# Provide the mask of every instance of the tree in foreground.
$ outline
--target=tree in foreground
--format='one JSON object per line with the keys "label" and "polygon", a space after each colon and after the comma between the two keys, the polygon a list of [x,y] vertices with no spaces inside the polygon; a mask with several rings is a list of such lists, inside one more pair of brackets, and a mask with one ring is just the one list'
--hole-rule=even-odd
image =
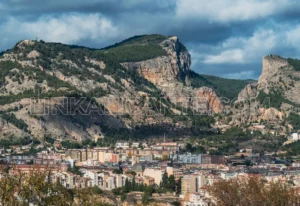
{"label": "tree in foreground", "polygon": [[47,171],[40,171],[36,170],[38,171],[33,171],[28,174],[23,173],[15,174],[17,175],[4,174],[0,180],[0,205],[4,205],[23,206],[32,204],[37,205],[55,205],[59,206],[78,205],[109,205],[101,196],[102,190],[97,187],[92,187],[80,189],[68,189],[64,187],[58,182],[51,182],[51,170]]}
{"label": "tree in foreground", "polygon": [[73,197],[70,191],[65,188],[59,184],[50,182],[49,175],[49,173],[45,172],[40,172],[36,171],[31,174],[26,174],[10,175],[6,174],[1,178],[0,183],[0,205],[28,205],[31,203],[38,205],[72,205],[73,201]]}
{"label": "tree in foreground", "polygon": [[252,206],[293,206],[300,205],[300,194],[296,189],[292,188],[285,184],[278,182],[272,182],[268,184],[260,177],[250,177],[243,179],[234,179],[227,181],[223,180],[216,183],[212,185],[209,189],[209,191],[216,204],[222,206],[245,206],[243,205]]}

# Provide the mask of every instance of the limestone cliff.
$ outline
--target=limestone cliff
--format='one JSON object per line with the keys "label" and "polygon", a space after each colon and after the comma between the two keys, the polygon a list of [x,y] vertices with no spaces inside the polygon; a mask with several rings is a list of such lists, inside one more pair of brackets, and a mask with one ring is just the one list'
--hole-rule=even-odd
{"label": "limestone cliff", "polygon": [[258,82],[258,86],[260,90],[261,88],[265,93],[269,93],[269,90],[272,86],[270,81],[276,80],[274,81],[279,82],[279,78],[281,73],[280,70],[288,66],[288,64],[287,60],[279,56],[275,55],[270,55],[268,56],[263,57],[262,64],[262,73],[259,78]]}
{"label": "limestone cliff", "polygon": [[284,125],[283,118],[288,117],[291,112],[297,113],[297,109],[300,104],[300,73],[288,60],[277,55],[269,55],[262,58],[262,72],[257,83],[247,85],[238,95],[238,100],[234,103],[232,123],[244,123],[256,121],[267,121],[279,126]]}
{"label": "limestone cliff", "polygon": [[221,102],[213,90],[206,87],[196,89],[189,86],[189,76],[191,61],[190,55],[184,46],[179,41],[177,37],[173,36],[160,43],[160,46],[165,50],[167,55],[144,61],[136,62],[125,62],[121,64],[128,69],[138,70],[140,74],[159,88],[160,88],[173,103],[185,107],[191,107],[202,112],[208,112],[217,113],[221,112],[223,107]]}

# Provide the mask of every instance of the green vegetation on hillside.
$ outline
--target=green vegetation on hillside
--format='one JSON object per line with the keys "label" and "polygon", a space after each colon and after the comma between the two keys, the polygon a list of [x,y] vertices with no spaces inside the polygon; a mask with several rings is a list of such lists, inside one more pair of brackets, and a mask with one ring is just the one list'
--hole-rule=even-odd
{"label": "green vegetation on hillside", "polygon": [[243,89],[246,85],[254,82],[254,80],[239,80],[222,78],[214,76],[200,74],[196,73],[193,71],[190,72],[191,84],[192,86],[197,88],[205,86],[212,88],[216,93],[219,97],[225,97],[230,99],[231,100],[237,97],[239,92]]}
{"label": "green vegetation on hillside", "polygon": [[152,35],[145,35],[135,36],[125,40],[121,42],[97,51],[98,53],[102,53],[110,58],[111,58],[118,62],[132,62],[143,61],[148,59],[152,59],[157,57],[166,55],[166,53],[159,44],[167,38],[168,37],[160,35],[154,34]]}
{"label": "green vegetation on hillside", "polygon": [[157,57],[166,55],[166,52],[158,45],[124,45],[126,46],[122,46],[100,51],[105,55],[116,60],[118,62],[134,62],[143,61],[148,59],[152,59]]}
{"label": "green vegetation on hillside", "polygon": [[[16,139],[15,137],[11,136],[10,135],[9,139],[1,139],[0,142],[0,146],[5,148],[9,148],[11,146],[21,146],[30,144],[33,140],[29,137],[27,136],[20,139]],[[37,141],[39,140],[35,140],[33,141]]]}
{"label": "green vegetation on hillside", "polygon": [[23,67],[19,64],[15,62],[11,61],[0,61],[0,86],[5,83],[5,78],[9,73],[12,69],[16,68],[20,68]]}
{"label": "green vegetation on hillside", "polygon": [[113,45],[106,47],[103,49],[108,49],[121,46],[132,45],[145,45],[158,44],[167,39],[167,36],[165,36],[158,34],[153,34],[151,35],[138,35],[131,37]]}
{"label": "green vegetation on hillside", "polygon": [[[137,58],[136,60],[130,59],[130,61],[143,60],[155,57],[152,55],[162,55],[162,51],[157,51],[158,47],[162,50],[160,46],[152,44],[143,46],[141,45],[135,45],[132,47],[126,44],[105,49],[100,50],[87,48],[83,47],[66,45],[58,43],[46,43],[42,41],[36,42],[34,44],[26,47],[24,53],[28,53],[33,50],[38,51],[41,55],[37,60],[37,66],[40,65],[47,70],[57,69],[67,76],[75,76],[82,80],[91,79],[100,82],[108,82],[102,75],[111,75],[117,82],[109,84],[120,90],[121,79],[132,79],[136,85],[143,89],[146,86],[152,89],[157,90],[155,86],[141,76],[140,76],[138,72],[134,70],[126,70],[123,66],[119,64],[119,60],[122,59],[133,58]],[[99,61],[103,61],[106,65],[105,69],[101,69],[99,66],[86,61],[86,58],[93,59]],[[89,68],[95,68],[101,75],[91,73],[86,71]],[[64,60],[70,60],[76,65],[70,65]],[[19,48],[15,46],[12,51],[18,52]]]}
{"label": "green vegetation on hillside", "polygon": [[295,59],[289,58],[287,60],[290,65],[293,66],[293,67],[296,71],[300,71],[300,60],[299,59]]}
{"label": "green vegetation on hillside", "polygon": [[294,113],[290,113],[287,119],[289,122],[289,123],[293,125],[293,129],[296,130],[300,130],[300,115]]}
{"label": "green vegetation on hillside", "polygon": [[[296,104],[287,99],[283,96],[282,92],[279,91],[274,89],[271,89],[269,93],[270,94],[267,94],[262,91],[261,90],[256,99],[261,103],[268,107],[273,107],[277,109],[281,109],[280,108],[282,104],[282,103],[286,103],[291,105],[295,105]],[[269,105],[266,105],[267,104]]]}
{"label": "green vegetation on hillside", "polygon": [[300,141],[297,141],[286,145],[282,147],[282,150],[287,151],[287,155],[292,156],[296,155],[300,155]]}
{"label": "green vegetation on hillside", "polygon": [[10,113],[6,113],[1,111],[0,116],[0,117],[8,122],[9,122],[14,125],[18,128],[24,130],[24,131],[28,131],[28,125],[24,122],[25,121],[21,119],[17,119],[15,115],[16,114]]}

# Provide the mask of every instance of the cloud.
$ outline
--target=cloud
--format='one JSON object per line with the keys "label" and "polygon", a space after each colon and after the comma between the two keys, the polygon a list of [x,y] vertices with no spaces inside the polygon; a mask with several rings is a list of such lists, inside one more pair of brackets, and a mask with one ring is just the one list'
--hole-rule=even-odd
{"label": "cloud", "polygon": [[79,14],[74,13],[70,14],[65,14],[57,17],[49,16],[43,16],[39,18],[34,21],[29,21],[23,22],[15,18],[10,18],[5,25],[1,25],[1,33],[10,38],[2,38],[0,42],[5,43],[9,42],[10,39],[14,39],[19,38],[19,40],[27,38],[32,39],[36,38],[51,42],[60,42],[68,44],[75,44],[81,41],[86,40],[91,40],[97,43],[103,43],[108,40],[114,38],[119,35],[119,29],[107,18],[98,14]]}
{"label": "cloud", "polygon": [[294,29],[289,30],[286,32],[286,36],[287,42],[288,42],[290,46],[297,46],[297,48],[299,48],[298,46],[300,43],[300,25],[297,26],[293,28]]}
{"label": "cloud", "polygon": [[5,1],[1,4],[10,15],[16,15],[33,14],[46,15],[65,12],[92,13],[98,12],[112,16],[116,16],[122,13],[130,13],[133,11],[140,11],[144,13],[148,13],[166,12],[166,10],[173,9],[176,5],[173,0],[166,0],[162,1],[158,0],[125,0],[127,1],[119,0],[58,0],[43,0],[45,1],[37,0],[18,0],[14,1]]}
{"label": "cloud", "polygon": [[234,63],[243,63],[244,61],[244,52],[240,49],[231,49],[223,51],[219,54],[217,55],[209,55],[205,58],[204,62],[209,64],[213,64]]}
{"label": "cloud", "polygon": [[257,78],[261,71],[261,57],[271,53],[277,54],[287,57],[299,57],[300,30],[299,17],[300,2],[295,0],[212,0],[208,1],[200,0],[147,0],[143,1],[135,0],[124,1],[120,0],[62,0],[58,1],[44,0],[22,0],[10,0],[0,2],[0,50],[11,48],[17,41],[24,39],[42,39],[46,41],[59,42],[98,48],[110,45],[134,35],[157,33],[167,35],[177,35],[182,43],[186,45],[192,55],[192,69],[198,72],[226,77]]}
{"label": "cloud", "polygon": [[222,0],[210,0],[209,2],[202,0],[178,0],[176,13],[178,17],[189,19],[197,18],[200,19],[204,19],[211,23],[216,22],[235,22],[252,20],[267,17],[276,14],[280,14],[287,10],[291,8],[291,4],[295,4],[299,9],[300,3],[293,3],[293,1],[285,0],[263,0],[265,1],[257,0],[230,0],[226,1]]}
{"label": "cloud", "polygon": [[57,18],[50,17],[46,17],[42,18],[37,21],[33,22],[28,22],[21,24],[21,27],[24,32],[29,34],[32,36],[36,36],[43,39],[47,41],[61,42],[70,44],[75,43],[83,39],[89,39],[93,40],[97,42],[118,35],[118,30],[113,24],[110,20],[97,14],[82,15],[78,15],[64,15]]}
{"label": "cloud", "polygon": [[262,55],[263,56],[269,53],[276,45],[277,37],[273,30],[260,30],[256,32],[249,38],[243,38],[239,37],[237,38],[233,37],[226,40],[220,44],[218,49],[220,52],[212,55],[208,55],[204,58],[203,62],[209,64],[239,64],[248,63],[256,59],[260,59]]}

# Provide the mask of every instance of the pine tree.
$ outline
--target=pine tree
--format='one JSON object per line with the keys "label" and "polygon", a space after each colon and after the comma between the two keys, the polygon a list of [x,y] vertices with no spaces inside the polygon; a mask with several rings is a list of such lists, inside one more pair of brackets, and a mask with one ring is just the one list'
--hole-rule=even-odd
{"label": "pine tree", "polygon": [[176,189],[176,184],[175,180],[174,175],[170,175],[169,179],[168,177],[168,182],[167,189],[172,190],[170,191],[175,191]]}
{"label": "pine tree", "polygon": [[128,178],[126,178],[124,187],[123,191],[126,193],[130,192],[130,187]]}
{"label": "pine tree", "polygon": [[166,171],[163,175],[161,183],[161,187],[166,188],[168,183],[168,177]]}
{"label": "pine tree", "polygon": [[176,193],[179,194],[181,193],[181,187],[182,177],[180,177],[176,184]]}
{"label": "pine tree", "polygon": [[134,175],[131,186],[131,191],[136,191],[136,184],[135,177]]}

